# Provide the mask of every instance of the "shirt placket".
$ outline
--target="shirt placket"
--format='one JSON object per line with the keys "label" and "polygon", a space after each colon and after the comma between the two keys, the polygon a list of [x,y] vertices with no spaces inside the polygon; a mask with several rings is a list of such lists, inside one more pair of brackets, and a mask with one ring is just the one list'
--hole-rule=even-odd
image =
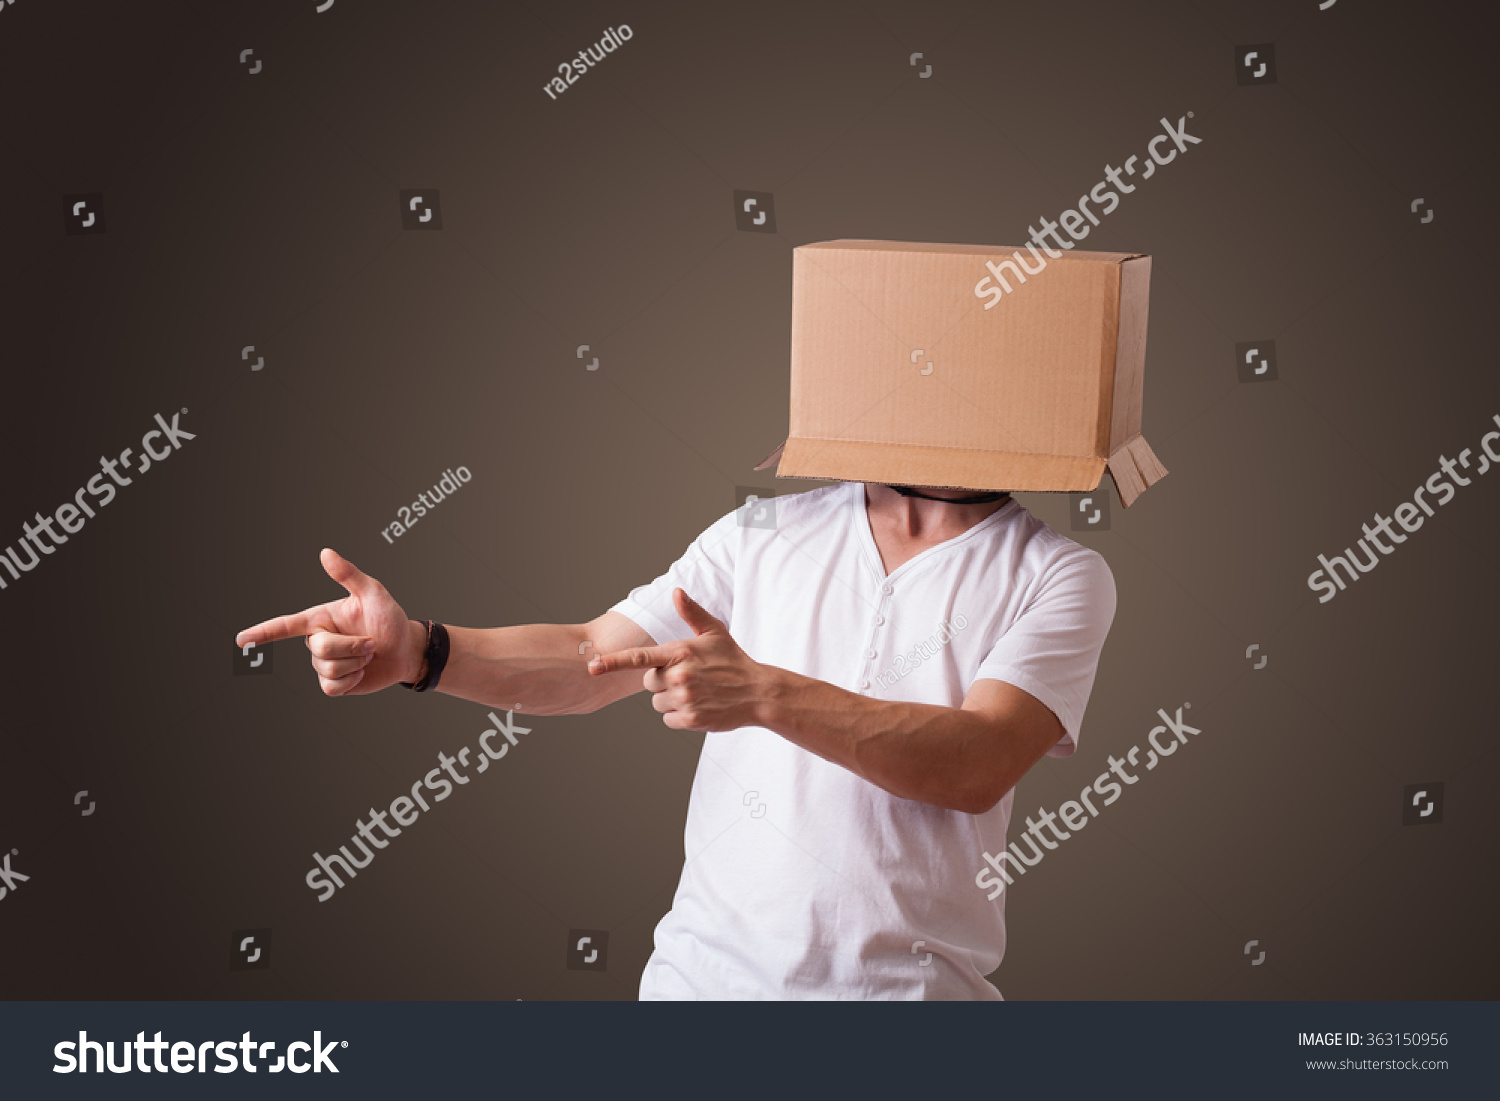
{"label": "shirt placket", "polygon": [[888,620],[895,585],[887,579],[878,588],[875,609],[867,622],[857,681],[858,689],[862,694],[871,692],[876,679],[877,666],[880,656],[880,644],[881,630]]}

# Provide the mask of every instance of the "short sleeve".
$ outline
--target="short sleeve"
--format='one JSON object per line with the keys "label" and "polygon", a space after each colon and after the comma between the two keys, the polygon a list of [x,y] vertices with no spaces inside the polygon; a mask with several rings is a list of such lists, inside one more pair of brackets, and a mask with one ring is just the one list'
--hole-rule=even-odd
{"label": "short sleeve", "polygon": [[1116,610],[1116,591],[1112,573],[1101,554],[1081,547],[1058,561],[1046,573],[1035,597],[982,661],[974,679],[993,679],[1015,685],[1038,699],[1056,715],[1064,728],[1064,735],[1046,755],[1065,758],[1075,752],[1083,715],[1094,684],[1098,660]]}
{"label": "short sleeve", "polygon": [[731,623],[734,589],[734,561],[740,534],[737,510],[725,515],[698,536],[668,570],[649,583],[634,588],[610,610],[624,615],[645,630],[657,645],[693,637],[694,632],[677,614],[672,597],[673,589],[678,587],[713,616],[726,624]]}

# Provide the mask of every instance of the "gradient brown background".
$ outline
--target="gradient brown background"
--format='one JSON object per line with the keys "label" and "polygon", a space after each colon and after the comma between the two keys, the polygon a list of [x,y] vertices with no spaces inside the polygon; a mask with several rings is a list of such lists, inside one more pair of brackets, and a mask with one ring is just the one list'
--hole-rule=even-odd
{"label": "gradient brown background", "polygon": [[[198,435],[0,595],[0,848],[30,880],[0,902],[3,998],[631,998],[682,862],[681,824],[701,736],[666,730],[643,696],[583,718],[535,718],[519,749],[417,822],[326,904],[302,882],[312,860],[481,730],[487,709],[442,696],[322,697],[300,641],[278,644],[272,676],[231,677],[232,634],[254,621],[341,595],[316,560],[331,545],[385,583],[411,614],[467,625],[585,621],[661,571],[748,486],[777,487],[748,469],[785,436],[791,248],[837,237],[1016,244],[1180,115],[1201,141],[1125,198],[1086,245],[1154,255],[1144,434],[1172,473],[1104,532],[1079,536],[1114,568],[1120,603],[1075,758],[1044,761],[1018,789],[1015,820],[1068,798],[1185,700],[1203,733],[1012,888],[1007,956],[994,980],[1008,998],[1491,998],[1497,993],[1495,778],[1497,476],[1477,480],[1358,584],[1322,605],[1304,578],[1488,428],[1500,405],[1495,366],[1494,37],[1488,16],[1410,3],[1299,3],[554,5],[287,0],[229,5],[20,0],[0,14],[0,464],[0,546],[62,502],[163,413]],[[404,502],[460,464],[474,479],[392,546],[378,535]],[[624,22],[635,36],[554,102],[541,91],[559,63]],[[563,944],[573,927],[610,931],[608,972],[566,971]],[[271,969],[229,972],[230,930],[273,928]],[[396,197],[403,188],[439,189],[443,229],[403,231]],[[63,194],[103,192],[106,233],[64,236]],[[1279,380],[1239,384],[1234,342],[1275,339]],[[1442,825],[1402,827],[1404,785],[1445,783]],[[733,189],[773,192],[777,234],[736,231]],[[1275,43],[1277,83],[1236,86],[1235,45]],[[1067,533],[1067,497],[1028,493],[1021,503]],[[251,373],[239,350],[252,343],[267,365]],[[588,373],[574,352],[586,342],[602,366]]]}

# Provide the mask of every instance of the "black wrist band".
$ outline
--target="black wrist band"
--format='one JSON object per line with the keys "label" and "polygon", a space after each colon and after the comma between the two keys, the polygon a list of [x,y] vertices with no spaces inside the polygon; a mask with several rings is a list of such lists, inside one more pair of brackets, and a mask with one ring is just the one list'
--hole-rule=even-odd
{"label": "black wrist band", "polygon": [[432,690],[436,688],[447,661],[449,652],[449,638],[445,626],[432,620],[427,620],[427,642],[424,656],[427,670],[426,674],[417,682],[400,682],[404,688],[420,692]]}

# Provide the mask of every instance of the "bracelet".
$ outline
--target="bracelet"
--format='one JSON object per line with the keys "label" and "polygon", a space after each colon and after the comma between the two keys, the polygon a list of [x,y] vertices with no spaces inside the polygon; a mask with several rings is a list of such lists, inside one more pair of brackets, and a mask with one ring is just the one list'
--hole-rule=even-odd
{"label": "bracelet", "polygon": [[445,626],[430,619],[426,621],[426,644],[424,656],[427,672],[418,682],[399,682],[407,689],[420,692],[432,690],[436,688],[447,661],[449,652],[449,638]]}

